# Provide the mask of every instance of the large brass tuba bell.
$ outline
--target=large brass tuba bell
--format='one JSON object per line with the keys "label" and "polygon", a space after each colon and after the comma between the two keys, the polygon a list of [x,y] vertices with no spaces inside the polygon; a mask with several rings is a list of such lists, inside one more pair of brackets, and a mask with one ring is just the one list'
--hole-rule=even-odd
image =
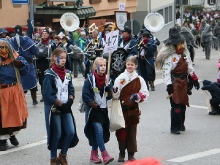
{"label": "large brass tuba bell", "polygon": [[69,32],[75,31],[79,26],[80,22],[78,16],[73,13],[68,12],[70,13],[65,13],[61,16],[60,20],[60,24],[63,29]]}
{"label": "large brass tuba bell", "polygon": [[158,13],[151,13],[147,15],[144,20],[144,25],[148,30],[152,32],[156,32],[162,29],[164,25],[164,19],[162,15]]}

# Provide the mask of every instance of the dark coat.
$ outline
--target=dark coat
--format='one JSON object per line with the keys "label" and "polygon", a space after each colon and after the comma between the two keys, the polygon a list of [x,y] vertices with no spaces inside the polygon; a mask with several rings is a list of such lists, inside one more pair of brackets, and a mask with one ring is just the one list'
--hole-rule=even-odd
{"label": "dark coat", "polygon": [[204,90],[208,90],[210,93],[212,97],[213,101],[214,101],[219,104],[220,104],[220,84],[217,82],[213,82],[206,80],[204,80],[203,83],[203,87],[200,89]]}
{"label": "dark coat", "polygon": [[[132,37],[131,36],[130,40],[126,41],[127,42],[123,44],[126,45],[129,41],[130,43],[127,53],[128,53],[128,56],[127,57],[131,56],[132,54],[133,56],[138,54],[137,50],[138,51],[137,47],[138,48],[137,44],[138,46],[138,44],[136,39]],[[119,47],[122,41],[123,43],[123,38],[120,38],[118,44]]]}
{"label": "dark coat", "polygon": [[[43,83],[43,88],[42,93],[44,100],[44,104],[45,118],[47,133],[47,143],[49,151],[51,147],[50,141],[51,143],[51,138],[52,130],[50,125],[51,119],[51,108],[55,103],[56,97],[57,99],[56,93],[57,95],[57,90],[55,82],[55,76],[58,76],[50,69],[48,69],[45,73],[45,77]],[[71,148],[77,145],[79,140],[77,135],[76,128],[75,120],[71,111],[71,116],[72,116],[75,128],[75,134],[69,148]],[[63,141],[65,136],[65,132],[63,126],[62,127],[62,132],[60,140],[59,139],[58,149],[61,149],[63,145]],[[72,95],[74,99],[74,88],[72,84],[72,76],[70,82],[69,80],[68,91],[68,95]],[[71,73],[69,70],[65,71],[71,75]]]}
{"label": "dark coat", "polygon": [[[93,90],[93,74],[90,74],[86,80],[85,80],[82,91],[82,97],[83,101],[86,105],[85,106],[85,114],[86,124],[84,130],[84,132],[89,141],[89,145],[92,146],[96,145],[96,136],[94,128],[92,124],[92,122],[98,122],[104,124],[102,125],[103,129],[103,134],[104,142],[106,143],[108,142],[110,138],[109,125],[108,111],[107,108],[104,108],[98,111],[95,110],[90,107],[89,104],[94,101],[94,96],[95,94]],[[112,98],[111,95],[108,95],[107,100],[111,99]],[[110,82],[110,87],[112,90],[112,85]],[[105,89],[105,86],[104,87]]]}

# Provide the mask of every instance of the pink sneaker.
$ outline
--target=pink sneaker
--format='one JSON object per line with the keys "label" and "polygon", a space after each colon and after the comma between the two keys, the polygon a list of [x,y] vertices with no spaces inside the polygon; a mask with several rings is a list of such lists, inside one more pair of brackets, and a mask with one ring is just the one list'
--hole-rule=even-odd
{"label": "pink sneaker", "polygon": [[91,153],[90,157],[90,161],[94,162],[95,163],[101,163],[102,161],[103,160],[99,159],[98,150],[92,150]]}
{"label": "pink sneaker", "polygon": [[113,161],[115,159],[113,157],[109,156],[108,152],[106,150],[101,153],[102,155],[104,164],[108,164],[108,163]]}

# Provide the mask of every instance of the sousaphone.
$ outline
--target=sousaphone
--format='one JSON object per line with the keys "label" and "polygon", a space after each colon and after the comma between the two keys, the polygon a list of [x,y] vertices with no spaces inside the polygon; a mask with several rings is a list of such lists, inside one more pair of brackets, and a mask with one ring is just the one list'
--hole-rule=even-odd
{"label": "sousaphone", "polygon": [[67,12],[69,13],[65,13],[61,16],[60,20],[60,24],[63,29],[69,32],[72,32],[76,30],[79,26],[80,22],[78,16],[73,13]]}
{"label": "sousaphone", "polygon": [[163,16],[161,14],[157,13],[151,13],[147,15],[144,20],[144,25],[148,30],[152,32],[156,32],[162,29],[164,25],[164,21],[165,23]]}

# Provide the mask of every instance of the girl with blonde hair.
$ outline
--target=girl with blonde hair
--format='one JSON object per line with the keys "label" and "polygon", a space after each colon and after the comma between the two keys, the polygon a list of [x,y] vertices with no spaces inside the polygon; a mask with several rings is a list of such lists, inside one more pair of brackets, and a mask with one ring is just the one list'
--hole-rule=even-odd
{"label": "girl with blonde hair", "polygon": [[[84,83],[82,91],[82,97],[83,101],[86,105],[85,107],[85,111],[86,123],[84,132],[89,141],[89,145],[92,146],[92,149],[90,157],[90,161],[94,162],[95,163],[100,163],[103,161],[99,158],[98,153],[98,147],[101,152],[102,157],[105,164],[107,164],[115,159],[109,155],[105,147],[105,142],[106,144],[109,140],[110,136],[109,127],[109,121],[107,105],[107,100],[111,99],[112,94],[111,90],[112,86],[111,84],[106,85],[106,62],[105,58],[97,57],[94,62],[93,67],[93,73],[88,76]],[[106,92],[108,93],[108,97],[106,97]]]}

